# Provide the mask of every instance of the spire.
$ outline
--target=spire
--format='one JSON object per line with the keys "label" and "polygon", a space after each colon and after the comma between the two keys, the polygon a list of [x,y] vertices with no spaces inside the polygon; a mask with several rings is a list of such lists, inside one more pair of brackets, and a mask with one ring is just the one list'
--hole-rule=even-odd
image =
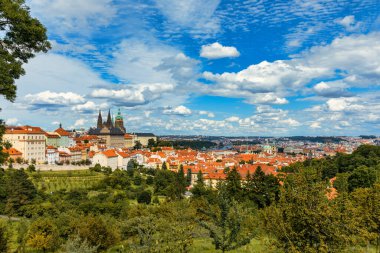
{"label": "spire", "polygon": [[100,109],[99,112],[97,123],[97,128],[102,128],[103,124],[102,121],[102,117]]}
{"label": "spire", "polygon": [[112,127],[112,121],[111,117],[110,108],[109,110],[107,118],[106,125],[109,129],[110,128]]}

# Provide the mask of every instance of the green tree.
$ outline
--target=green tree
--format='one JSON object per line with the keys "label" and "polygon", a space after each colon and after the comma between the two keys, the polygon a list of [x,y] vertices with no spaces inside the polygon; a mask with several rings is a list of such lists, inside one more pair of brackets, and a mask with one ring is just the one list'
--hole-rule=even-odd
{"label": "green tree", "polygon": [[35,187],[32,182],[28,179],[28,175],[22,169],[16,170],[11,169],[6,171],[5,179],[6,181],[6,186],[7,198],[6,202],[5,211],[7,214],[12,215],[16,214],[20,215],[22,214],[20,209],[25,205],[30,204],[37,195],[37,191]]}
{"label": "green tree", "polygon": [[82,240],[77,234],[75,237],[69,238],[65,244],[62,247],[64,251],[64,252],[77,253],[93,253],[97,252],[98,247],[96,246],[90,246],[87,241],[88,240]]}
{"label": "green tree", "polygon": [[162,165],[161,169],[163,170],[167,170],[167,168],[168,170],[167,165],[165,161],[162,163]]}
{"label": "green tree", "polygon": [[0,252],[7,252],[8,248],[8,243],[7,228],[6,224],[1,219],[0,221]]}
{"label": "green tree", "polygon": [[188,169],[186,175],[186,186],[190,186],[192,182],[192,173],[191,169]]}
{"label": "green tree", "polygon": [[279,181],[275,176],[271,175],[265,175],[260,166],[258,166],[254,173],[251,175],[248,173],[246,177],[246,181],[244,185],[245,196],[250,200],[254,202],[258,206],[256,207],[262,208],[271,204],[273,200],[277,200],[279,196]]}
{"label": "green tree", "polygon": [[157,145],[154,139],[153,138],[149,138],[151,139],[148,139],[148,146],[147,144],[148,148],[156,147],[155,146]]}
{"label": "green tree", "polygon": [[149,204],[151,203],[151,192],[146,190],[147,191],[143,191],[138,195],[137,200],[138,203]]}
{"label": "green tree", "polygon": [[191,193],[192,193],[194,198],[198,198],[207,195],[207,189],[205,183],[204,184],[203,174],[201,170],[199,170],[197,174],[197,179],[196,183],[192,189],[191,188]]}
{"label": "green tree", "polygon": [[142,145],[140,141],[135,141],[135,144],[133,148],[136,150],[140,150],[142,147]]}
{"label": "green tree", "polygon": [[35,53],[42,52],[46,52],[50,49],[50,45],[47,39],[46,30],[42,24],[36,19],[30,16],[29,8],[25,4],[23,0],[14,1],[10,0],[2,0],[0,6],[0,29],[3,33],[0,36],[0,93],[2,95],[8,100],[13,102],[16,96],[16,92],[15,79],[19,79],[21,75],[26,74],[21,64],[27,63],[30,58],[34,57]]}
{"label": "green tree", "polygon": [[249,243],[254,236],[251,229],[244,229],[244,224],[248,224],[247,220],[248,216],[238,207],[238,202],[229,196],[230,193],[225,191],[226,187],[219,190],[217,198],[217,210],[209,209],[208,210],[202,209],[197,210],[208,218],[208,220],[198,220],[199,224],[208,231],[216,250],[220,250],[223,252],[230,251],[241,247]]}
{"label": "green tree", "polygon": [[267,233],[275,237],[278,241],[278,246],[282,248],[287,252],[341,252],[350,245],[355,245],[364,230],[360,229],[360,227],[353,212],[353,207],[347,198],[339,198],[335,200],[328,200],[326,195],[327,191],[327,186],[326,182],[320,180],[320,176],[316,170],[307,169],[301,173],[289,174],[285,180],[279,201],[272,205],[263,209],[261,213]]}
{"label": "green tree", "polygon": [[352,191],[357,188],[368,188],[370,187],[375,183],[376,179],[376,171],[372,168],[368,168],[365,166],[359,166],[361,167],[356,168],[348,178],[348,187],[349,191]]}
{"label": "green tree", "polygon": [[237,170],[236,166],[227,173],[226,181],[225,182],[226,190],[229,196],[236,199],[236,200],[240,200],[242,196],[243,190],[242,192],[241,176]]}
{"label": "green tree", "polygon": [[184,173],[183,167],[181,164],[178,173],[176,173],[176,178],[175,182],[176,194],[178,198],[182,198],[182,197],[186,190],[186,179]]}
{"label": "green tree", "polygon": [[58,242],[59,236],[57,228],[50,218],[45,218],[41,217],[34,221],[31,225],[28,234],[27,245],[35,249],[40,250],[44,252],[50,251],[51,252],[59,246]]}

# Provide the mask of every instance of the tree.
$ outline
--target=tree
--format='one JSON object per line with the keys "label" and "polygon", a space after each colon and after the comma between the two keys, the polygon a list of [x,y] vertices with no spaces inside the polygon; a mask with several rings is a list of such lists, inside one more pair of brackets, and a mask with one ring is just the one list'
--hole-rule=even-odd
{"label": "tree", "polygon": [[16,214],[20,215],[21,214],[20,208],[25,205],[30,204],[37,194],[37,191],[35,187],[32,182],[28,179],[28,175],[22,170],[15,170],[11,169],[6,171],[5,177],[7,197],[5,209],[5,212],[10,215]]}
{"label": "tree", "polygon": [[234,168],[227,173],[226,182],[226,190],[229,196],[236,199],[236,200],[240,200],[242,196],[242,192],[241,177],[235,166]]}
{"label": "tree", "polygon": [[151,202],[151,192],[149,191],[143,191],[138,195],[137,200],[138,203],[150,204]]}
{"label": "tree", "polygon": [[133,148],[136,150],[138,150],[142,148],[142,145],[140,141],[135,141],[135,144]]}
{"label": "tree", "polygon": [[192,173],[191,169],[189,169],[187,170],[186,179],[186,186],[190,186],[192,182]]}
{"label": "tree", "polygon": [[14,1],[8,0],[2,0],[0,6],[0,29],[3,33],[0,36],[0,93],[2,95],[8,100],[13,102],[16,96],[16,92],[15,79],[21,78],[19,76],[26,74],[21,64],[27,63],[30,58],[34,57],[35,53],[42,52],[46,52],[50,49],[50,45],[47,39],[46,30],[40,22],[36,19],[31,17],[29,12],[29,8],[25,5],[23,0]]}
{"label": "tree", "polygon": [[339,197],[335,200],[328,200],[326,194],[327,185],[325,181],[321,181],[316,170],[307,169],[300,173],[290,174],[286,177],[279,201],[271,206],[264,208],[261,212],[265,228],[268,234],[273,235],[278,241],[278,246],[282,248],[287,252],[343,252],[343,249],[349,246],[351,241],[355,245],[362,235],[364,230],[360,228],[359,224],[353,212],[353,206],[347,198]]}
{"label": "tree", "polygon": [[162,165],[161,169],[163,170],[167,170],[167,165],[165,161],[162,163]]}
{"label": "tree", "polygon": [[148,146],[147,144],[148,148],[151,148],[157,145],[154,139],[153,138],[149,138],[151,139],[148,139]]}
{"label": "tree", "polygon": [[245,195],[248,199],[252,201],[260,208],[270,205],[273,200],[277,200],[279,195],[279,181],[275,176],[271,175],[265,175],[260,166],[259,165],[252,176],[248,173],[246,177],[246,182],[244,185],[244,191]]}
{"label": "tree", "polygon": [[77,253],[93,253],[97,252],[97,246],[90,246],[87,241],[88,240],[82,240],[77,234],[75,237],[71,238],[69,238],[67,242],[63,245],[63,248],[64,252]]}
{"label": "tree", "polygon": [[54,223],[53,223],[51,219],[47,218],[39,218],[34,221],[31,225],[28,235],[27,244],[31,247],[38,250],[42,250],[44,252],[49,251],[51,252],[58,247],[58,241],[59,237],[58,230]]}
{"label": "tree", "polygon": [[194,198],[196,198],[204,196],[207,194],[207,190],[203,179],[203,175],[201,170],[200,169],[197,175],[197,181],[193,188],[191,190],[192,193]]}
{"label": "tree", "polygon": [[186,189],[186,179],[184,173],[183,167],[184,166],[180,165],[180,168],[177,174],[176,175],[176,191],[179,198],[181,198],[184,193],[185,193]]}
{"label": "tree", "polygon": [[357,168],[356,168],[348,178],[348,188],[350,192],[357,188],[368,188],[372,186],[375,183],[376,179],[376,171],[372,168],[368,168],[365,166],[361,166]]}
{"label": "tree", "polygon": [[223,252],[230,251],[241,247],[249,243],[253,237],[252,229],[244,229],[244,224],[248,224],[247,220],[248,216],[244,214],[242,210],[238,208],[238,203],[232,198],[230,198],[229,193],[223,187],[218,191],[217,202],[217,207],[216,211],[211,209],[207,210],[202,209],[198,209],[199,212],[207,216],[210,220],[198,220],[199,224],[208,231],[216,250],[220,250]]}
{"label": "tree", "polygon": [[0,221],[0,252],[7,252],[8,248],[7,228],[5,222],[4,223],[1,219]]}

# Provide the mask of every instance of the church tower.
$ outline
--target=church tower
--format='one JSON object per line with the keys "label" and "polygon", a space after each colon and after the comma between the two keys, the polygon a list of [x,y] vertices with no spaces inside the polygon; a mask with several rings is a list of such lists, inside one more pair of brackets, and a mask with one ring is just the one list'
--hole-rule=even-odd
{"label": "church tower", "polygon": [[97,123],[97,128],[99,128],[99,129],[103,127],[103,124],[101,112],[99,109],[99,113]]}
{"label": "church tower", "polygon": [[119,128],[120,129],[125,133],[126,131],[125,126],[124,128],[123,118],[120,111],[120,107],[118,110],[117,116],[115,118],[115,127]]}
{"label": "church tower", "polygon": [[109,110],[106,123],[105,124],[106,127],[110,129],[111,128],[113,128],[113,123],[112,122],[110,110]]}

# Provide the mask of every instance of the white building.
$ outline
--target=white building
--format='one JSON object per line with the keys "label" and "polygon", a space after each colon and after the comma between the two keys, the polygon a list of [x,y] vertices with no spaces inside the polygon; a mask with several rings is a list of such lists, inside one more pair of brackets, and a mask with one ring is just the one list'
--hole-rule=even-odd
{"label": "white building", "polygon": [[46,158],[46,147],[45,132],[40,127],[24,126],[7,126],[6,131],[3,137],[4,141],[7,141],[11,143],[13,147],[22,152],[22,158],[30,162],[30,161],[34,160],[40,164],[45,162]]}
{"label": "white building", "polygon": [[46,160],[48,164],[56,164],[54,163],[59,162],[59,152],[56,148],[52,146],[48,146],[46,149]]}
{"label": "white building", "polygon": [[92,161],[93,165],[98,164],[105,167],[110,167],[114,170],[117,169],[118,165],[118,155],[115,150],[108,150],[101,152],[97,153],[93,156]]}

